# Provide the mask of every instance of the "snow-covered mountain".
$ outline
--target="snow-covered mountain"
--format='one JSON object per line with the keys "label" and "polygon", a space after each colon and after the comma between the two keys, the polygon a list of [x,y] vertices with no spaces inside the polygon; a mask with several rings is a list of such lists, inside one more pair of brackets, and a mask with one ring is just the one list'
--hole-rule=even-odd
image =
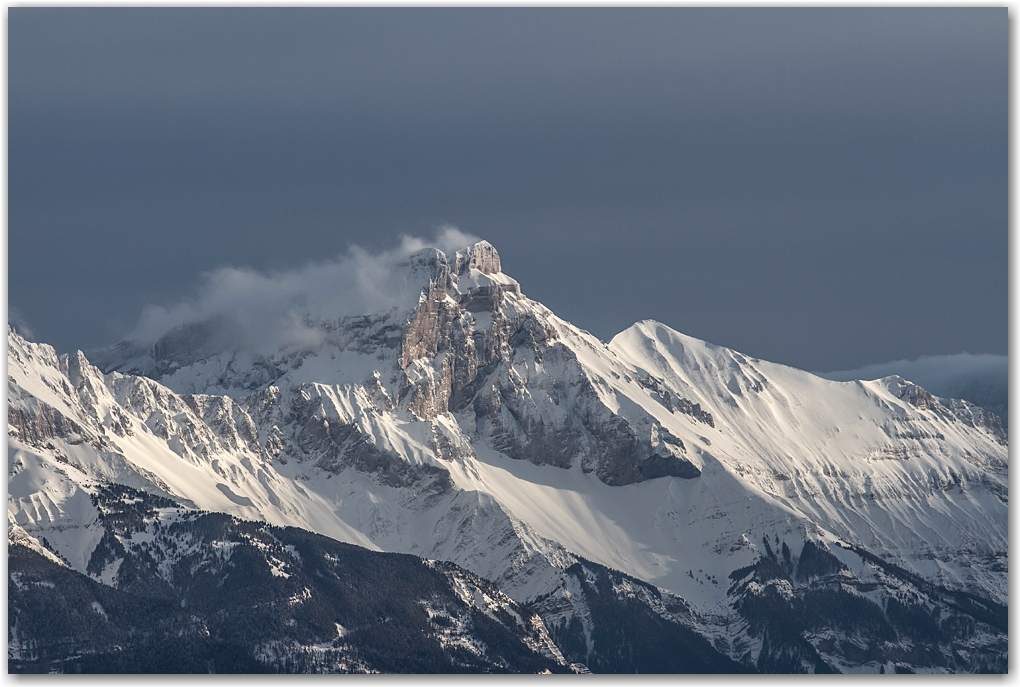
{"label": "snow-covered mountain", "polygon": [[915,360],[900,360],[883,363],[870,364],[858,369],[818,373],[825,378],[840,381],[867,380],[896,375],[910,379],[937,396],[965,399],[991,412],[999,417],[1005,430],[1008,418],[1008,355],[958,353],[951,355],[923,356]]}
{"label": "snow-covered mountain", "polygon": [[[94,563],[98,545],[108,531],[94,500],[102,485],[123,484],[191,508],[303,529],[367,548],[453,562],[539,612],[566,661],[601,670],[755,669],[777,671],[1006,670],[1008,454],[999,419],[966,401],[940,399],[902,378],[839,383],[684,336],[657,322],[641,321],[605,344],[522,294],[490,244],[481,242],[450,255],[431,248],[411,254],[396,276],[407,301],[386,310],[301,322],[304,337],[267,354],[241,344],[229,315],[178,326],[151,344],[127,341],[93,353],[60,356],[9,331],[9,519],[23,541],[39,542],[73,569],[116,587],[117,571]],[[619,646],[635,647],[651,631],[665,648],[702,646],[733,663],[660,663],[644,644],[645,664],[628,664]]]}
{"label": "snow-covered mountain", "polygon": [[[492,584],[449,563],[437,563],[406,555],[376,553],[294,528],[277,528],[220,514],[192,512],[169,500],[115,484],[99,487],[91,498],[105,532],[86,570],[95,580],[62,566],[44,549],[35,551],[21,531],[9,554],[9,659],[15,672],[572,672],[537,614],[516,604]],[[53,613],[36,612],[51,606]]]}

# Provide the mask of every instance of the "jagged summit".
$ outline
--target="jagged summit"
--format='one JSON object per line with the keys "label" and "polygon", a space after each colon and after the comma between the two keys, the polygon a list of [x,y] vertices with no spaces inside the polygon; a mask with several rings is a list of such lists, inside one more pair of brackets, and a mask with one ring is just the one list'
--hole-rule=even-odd
{"label": "jagged summit", "polygon": [[[695,633],[741,665],[762,670],[892,671],[902,664],[929,670],[1002,670],[1006,656],[1008,445],[996,422],[966,403],[940,399],[899,379],[838,383],[689,337],[647,320],[604,343],[522,294],[491,245],[483,241],[450,254],[434,248],[405,252],[380,268],[382,299],[298,301],[307,317],[295,323],[302,337],[260,354],[205,320],[170,331],[155,345],[119,344],[101,357],[57,356],[51,347],[27,342],[9,329],[9,511],[26,534],[44,541],[75,569],[107,584],[121,584],[134,568],[97,523],[95,484],[117,483],[249,520],[300,527],[366,547],[454,562],[494,582],[514,599],[534,603],[568,660],[620,671],[632,668],[604,657],[622,655],[607,629],[627,626],[604,612],[609,592],[649,610],[647,629],[661,623]],[[635,630],[634,647],[662,630]]]}
{"label": "jagged summit", "polygon": [[469,246],[455,251],[452,256],[448,256],[444,251],[434,247],[427,247],[411,254],[407,263],[415,269],[428,268],[441,270],[445,268],[457,276],[468,274],[473,270],[488,275],[496,274],[501,272],[501,261],[497,250],[492,244],[485,240],[481,240]]}
{"label": "jagged summit", "polygon": [[485,289],[487,294],[491,292],[491,287],[498,285],[520,296],[520,288],[517,281],[502,272],[500,257],[495,247],[487,241],[481,240],[472,245],[454,252],[452,257],[437,248],[431,247],[422,249],[412,254],[407,262],[414,274],[427,275],[429,282],[422,285],[422,299],[431,290],[438,286],[444,288],[455,301],[462,297],[480,293],[477,289]]}
{"label": "jagged summit", "polygon": [[454,269],[458,276],[474,268],[484,274],[493,274],[501,272],[501,264],[498,252],[488,241],[482,240],[463,250],[455,252]]}
{"label": "jagged summit", "polygon": [[[447,297],[474,314],[499,312],[506,295],[521,296],[519,283],[501,271],[499,252],[488,241],[480,241],[448,254],[435,247],[422,248],[393,263],[371,262],[365,275],[358,269],[337,269],[338,274],[327,286],[341,294],[352,292],[355,296],[334,298],[319,291],[291,295],[282,313],[267,302],[265,312],[237,312],[226,309],[173,326],[152,341],[128,339],[107,347],[88,351],[88,357],[105,372],[119,371],[162,379],[182,368],[221,357],[251,359],[264,370],[242,384],[247,390],[272,381],[283,357],[304,356],[331,343],[341,349],[373,347],[372,341],[392,348],[395,333],[420,320],[421,305],[429,300],[442,301]],[[250,368],[250,361],[240,366]]]}

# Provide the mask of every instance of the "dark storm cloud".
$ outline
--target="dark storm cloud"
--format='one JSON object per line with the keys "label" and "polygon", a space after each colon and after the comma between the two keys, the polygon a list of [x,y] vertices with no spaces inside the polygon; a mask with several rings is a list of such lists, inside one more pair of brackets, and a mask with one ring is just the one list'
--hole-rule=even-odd
{"label": "dark storm cloud", "polygon": [[809,369],[851,368],[870,362],[963,350],[1006,353],[1006,9],[648,9],[640,10],[486,9],[11,9],[9,16],[9,299],[31,319],[39,336],[64,348],[104,344],[130,330],[144,304],[175,302],[192,291],[199,274],[226,264],[280,270],[339,255],[352,243],[377,251],[395,247],[402,233],[429,234],[446,221],[493,241],[527,293],[605,339],[640,318],[652,317],[690,334]]}

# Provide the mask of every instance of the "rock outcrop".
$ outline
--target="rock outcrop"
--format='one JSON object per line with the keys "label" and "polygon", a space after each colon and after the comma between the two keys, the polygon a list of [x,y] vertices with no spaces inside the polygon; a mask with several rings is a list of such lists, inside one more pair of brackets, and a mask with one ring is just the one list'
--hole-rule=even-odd
{"label": "rock outcrop", "polygon": [[[899,378],[841,384],[693,339],[656,322],[640,322],[607,344],[555,316],[502,271],[498,252],[484,241],[452,255],[431,248],[409,255],[394,278],[408,302],[388,310],[297,320],[314,335],[263,356],[241,348],[212,320],[172,330],[154,344],[122,343],[97,356],[63,355],[9,331],[9,518],[17,541],[32,537],[71,569],[109,587],[125,577],[144,591],[145,580],[102,526],[92,497],[113,485],[132,487],[198,509],[305,529],[362,546],[452,562],[495,583],[518,602],[534,603],[566,659],[606,671],[655,666],[660,670],[755,669],[773,671],[1003,670],[1006,652],[1008,457],[1005,436],[993,415],[965,402],[936,397]],[[707,664],[674,653],[677,645],[705,655],[709,644],[720,654]],[[132,494],[116,512],[135,528],[139,503]]]}

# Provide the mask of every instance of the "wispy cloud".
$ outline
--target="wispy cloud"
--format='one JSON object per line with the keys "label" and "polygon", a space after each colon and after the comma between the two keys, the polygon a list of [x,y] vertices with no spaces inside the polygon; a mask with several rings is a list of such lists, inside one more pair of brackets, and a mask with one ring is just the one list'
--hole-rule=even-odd
{"label": "wispy cloud", "polygon": [[8,304],[8,323],[11,328],[21,336],[29,340],[33,340],[33,331],[20,309],[12,305]]}
{"label": "wispy cloud", "polygon": [[408,271],[400,268],[414,252],[432,246],[449,253],[473,244],[480,239],[451,226],[443,226],[432,239],[404,236],[395,248],[373,253],[354,245],[334,259],[310,263],[295,269],[265,274],[249,268],[222,267],[206,274],[193,297],[173,305],[151,305],[146,307],[129,338],[148,343],[154,341],[174,327],[201,321],[224,321],[239,339],[236,343],[251,350],[268,352],[292,345],[314,345],[318,340],[319,332],[305,325],[305,317],[320,321],[351,315],[379,312],[415,304],[416,291],[422,287]]}

